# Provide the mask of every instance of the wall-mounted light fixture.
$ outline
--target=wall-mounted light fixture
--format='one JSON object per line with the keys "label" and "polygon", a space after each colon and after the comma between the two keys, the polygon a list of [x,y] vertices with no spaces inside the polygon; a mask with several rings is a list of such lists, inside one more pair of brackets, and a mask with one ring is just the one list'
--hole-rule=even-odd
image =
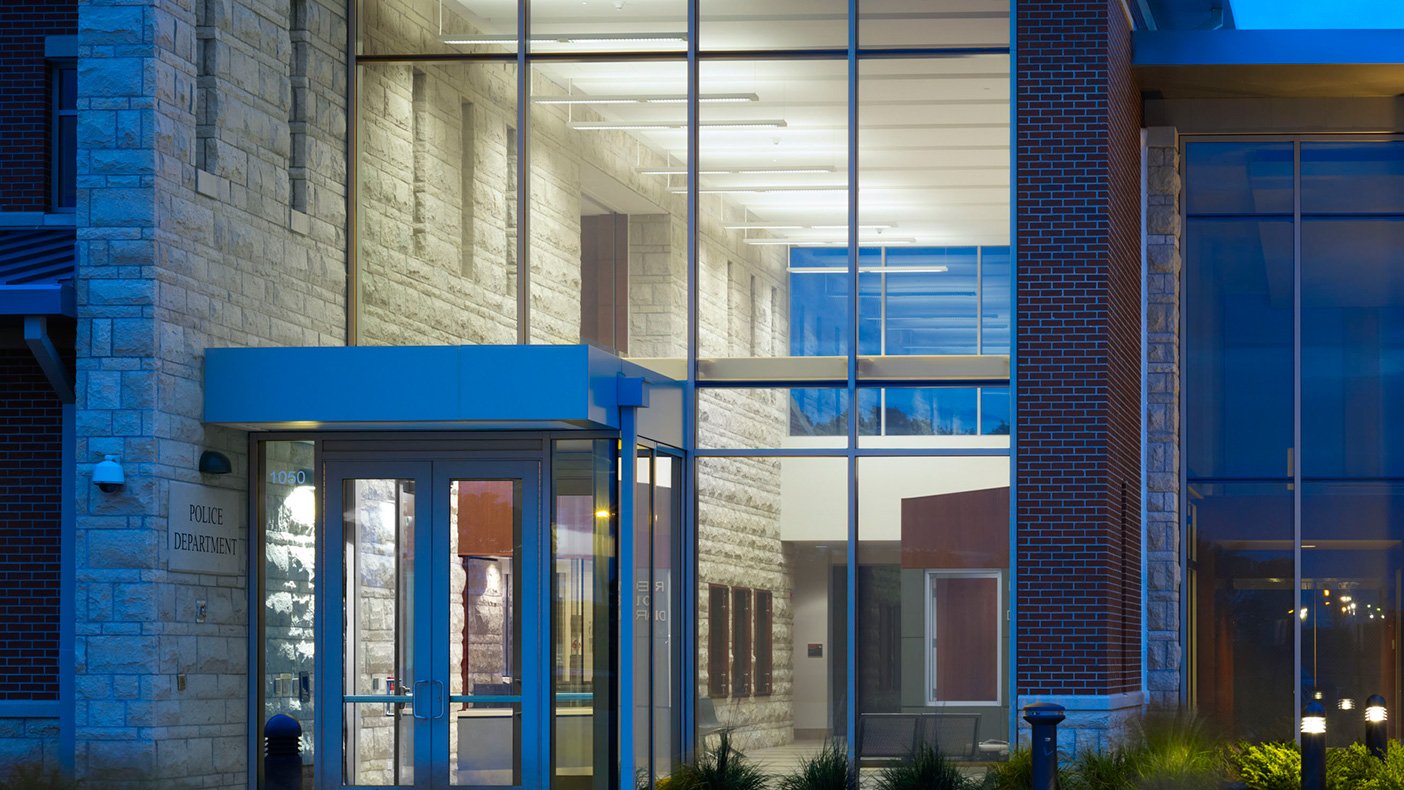
{"label": "wall-mounted light fixture", "polygon": [[201,455],[198,464],[198,471],[205,474],[227,474],[233,471],[230,459],[221,452],[210,450],[204,450]]}
{"label": "wall-mounted light fixture", "polygon": [[116,455],[106,455],[104,460],[95,466],[92,475],[92,481],[105,493],[115,493],[123,489],[125,481],[124,470],[120,463],[120,457]]}

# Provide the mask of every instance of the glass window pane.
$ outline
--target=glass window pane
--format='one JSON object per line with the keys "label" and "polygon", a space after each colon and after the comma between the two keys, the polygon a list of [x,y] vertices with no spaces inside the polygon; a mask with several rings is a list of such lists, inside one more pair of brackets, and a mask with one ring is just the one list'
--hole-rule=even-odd
{"label": "glass window pane", "polygon": [[1293,237],[1291,220],[1191,219],[1187,230],[1185,375],[1188,422],[1186,434],[1187,468],[1191,477],[1282,477],[1290,474],[1293,413]]}
{"label": "glass window pane", "polygon": [[609,756],[618,749],[617,629],[610,627],[618,607],[616,582],[618,575],[616,547],[618,536],[616,489],[619,470],[616,441],[563,440],[554,442],[552,461],[552,644],[550,648],[553,735],[551,739],[554,773],[550,787],[571,790],[606,790],[610,785]]}
{"label": "glass window pane", "polygon": [[415,480],[404,479],[349,479],[344,482],[343,568],[344,612],[343,650],[344,674],[340,684],[342,696],[362,695],[382,697],[385,701],[343,703],[344,784],[351,785],[414,785],[414,720],[410,705],[415,668],[416,622]]}
{"label": "glass window pane", "polygon": [[[847,106],[841,98],[846,93],[846,63],[840,60],[772,61],[704,61],[700,66],[701,96],[731,97],[735,100],[701,103],[698,263],[699,357],[847,354],[852,332],[846,319],[847,171]],[[804,301],[794,303],[789,287],[797,288]],[[810,249],[792,257],[789,247]]]}
{"label": "glass window pane", "polygon": [[848,426],[848,395],[846,390],[835,388],[710,388],[698,390],[698,439],[700,447],[718,449],[752,449],[806,447],[844,448],[847,444]]}
{"label": "glass window pane", "polygon": [[449,53],[468,54],[514,52],[516,48],[517,20],[517,0],[464,0],[460,2],[415,2],[411,0],[357,0],[357,54],[362,55],[408,55]]}
{"label": "glass window pane", "polygon": [[1354,213],[1404,213],[1404,142],[1371,142],[1367,143],[1303,143],[1301,147],[1301,200],[1303,213],[1349,214]]}
{"label": "glass window pane", "polygon": [[1011,432],[1012,417],[1010,406],[1010,388],[980,388],[981,406],[981,425],[980,434],[985,435],[996,435],[1009,436]]}
{"label": "glass window pane", "polygon": [[511,64],[419,64],[371,64],[359,67],[360,121],[358,144],[358,332],[364,345],[511,344],[517,340],[517,264],[515,67]]}
{"label": "glass window pane", "polygon": [[1293,152],[1291,143],[1187,143],[1185,147],[1186,205],[1189,214],[1260,214],[1273,213],[1290,214],[1293,210]]}
{"label": "glass window pane", "polygon": [[978,409],[977,388],[885,388],[871,391],[879,397],[871,399],[860,422],[860,434],[866,436],[972,436],[978,433]]}
{"label": "glass window pane", "polygon": [[1187,650],[1190,669],[1189,692],[1198,709],[1230,738],[1257,741],[1292,740],[1295,711],[1294,676],[1294,630],[1298,619],[1294,602],[1294,535],[1292,494],[1286,484],[1191,484],[1189,493],[1185,547],[1189,555],[1186,594],[1190,599],[1191,621]]}
{"label": "glass window pane", "polygon": [[[702,458],[697,460],[698,498],[697,733],[699,749],[716,749],[721,731],[729,729],[732,744],[772,777],[794,773],[801,759],[813,756],[829,741],[845,736],[847,597],[847,459],[808,458]],[[768,644],[760,638],[760,617],[769,618]],[[762,683],[768,665],[770,678]]]}
{"label": "glass window pane", "polygon": [[[1302,505],[1302,680],[1303,699],[1319,699],[1327,712],[1328,744],[1345,747],[1357,739],[1365,699],[1374,694],[1384,695],[1389,712],[1401,710],[1397,625],[1400,613],[1401,575],[1404,570],[1404,523],[1398,516],[1404,509],[1404,483],[1310,482],[1303,484]],[[1389,716],[1389,737],[1398,737],[1399,717]]]}
{"label": "glass window pane", "polygon": [[1012,310],[1012,271],[1009,247],[983,247],[981,252],[981,349],[979,353],[1009,355],[1011,346]]}
{"label": "glass window pane", "polygon": [[58,186],[58,207],[69,208],[76,206],[76,160],[77,154],[76,137],[77,115],[67,115],[58,117],[58,145],[55,154],[57,159],[56,175]]}
{"label": "glass window pane", "polygon": [[59,72],[58,90],[59,89],[57,109],[64,110],[76,110],[77,96],[77,68],[61,68]]}
{"label": "glass window pane", "polygon": [[749,2],[745,0],[699,0],[700,46],[702,50],[775,50],[847,47],[848,4],[842,0],[812,0],[800,6]]}
{"label": "glass window pane", "polygon": [[855,746],[861,759],[895,758],[923,741],[958,762],[989,760],[978,748],[982,740],[1007,738],[1008,629],[1006,621],[1010,534],[1008,457],[880,458],[858,460],[858,692],[858,732]]}
{"label": "glass window pane", "polygon": [[687,306],[686,289],[686,63],[677,60],[662,62],[550,62],[533,67],[530,152],[531,342],[549,344],[587,343],[622,356],[682,358],[685,354]]}
{"label": "glass window pane", "polygon": [[978,302],[977,298],[978,252],[977,248],[893,248],[886,250],[884,271],[886,335],[883,353],[897,355],[978,354]]}
{"label": "glass window pane", "polygon": [[278,713],[297,719],[303,728],[302,753],[304,784],[311,782],[315,742],[311,735],[315,721],[313,682],[316,672],[315,597],[316,553],[316,497],[313,442],[296,441],[262,442],[264,480],[262,497],[263,585],[263,711],[258,720],[264,722]]}
{"label": "glass window pane", "polygon": [[909,0],[858,0],[860,45],[867,48],[908,47],[936,48],[949,47],[996,47],[1009,45],[1010,17],[1010,0],[961,0],[936,4],[913,3]]}
{"label": "glass window pane", "polygon": [[[944,247],[1007,246],[1010,242],[1010,147],[1009,60],[1008,55],[980,55],[944,58],[863,60],[860,70],[858,121],[860,126],[859,235],[861,243],[895,250],[900,247]],[[924,16],[925,10],[908,16]]]}
{"label": "glass window pane", "polygon": [[685,0],[651,0],[645,3],[625,0],[532,0],[529,5],[531,18],[531,48],[532,52],[683,51],[687,50],[687,4]]}
{"label": "glass window pane", "polygon": [[1404,477],[1404,364],[1404,268],[1399,259],[1399,250],[1404,249],[1404,221],[1396,219],[1333,219],[1305,218],[1302,224],[1302,404],[1303,474],[1314,477]]}
{"label": "glass window pane", "polygon": [[681,712],[686,683],[681,674],[683,663],[684,628],[692,629],[694,620],[683,614],[682,602],[683,586],[676,570],[683,566],[683,464],[680,458],[659,452],[654,458],[653,485],[653,550],[652,607],[653,671],[652,718],[654,775],[657,780],[667,777],[681,764],[683,753]]}

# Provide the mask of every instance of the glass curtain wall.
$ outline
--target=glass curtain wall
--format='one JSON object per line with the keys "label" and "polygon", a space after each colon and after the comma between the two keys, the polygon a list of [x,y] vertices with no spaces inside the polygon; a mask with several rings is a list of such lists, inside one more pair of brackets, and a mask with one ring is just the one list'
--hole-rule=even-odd
{"label": "glass curtain wall", "polygon": [[1358,738],[1364,699],[1379,693],[1389,704],[1391,737],[1397,737],[1401,662],[1397,645],[1404,552],[1404,425],[1397,404],[1404,402],[1404,271],[1397,252],[1404,239],[1404,143],[1394,140],[1300,138],[1253,141],[1196,141],[1185,144],[1186,203],[1185,434],[1190,693],[1197,706],[1241,738],[1287,739],[1301,704],[1318,699],[1328,711],[1328,738],[1342,745]]}
{"label": "glass curtain wall", "polygon": [[[689,727],[633,744],[640,785],[649,785],[724,732],[771,774],[786,773],[828,741],[857,755],[865,772],[925,741],[970,764],[1002,758],[1010,720],[1007,666],[1011,313],[1009,0],[971,0],[954,13],[900,1],[777,3],[701,0],[693,22],[683,0],[644,4],[567,0],[358,0],[354,318],[356,342],[368,345],[587,343],[686,382],[690,465],[677,464],[677,488],[653,485],[653,524],[633,524],[636,539],[651,529],[652,616],[693,618],[694,678],[634,677],[635,691],[652,687],[648,711],[655,726],[678,708],[695,712]],[[696,585],[659,594],[685,559],[696,563]],[[668,524],[661,522],[664,490],[694,492]],[[645,454],[650,479],[663,480],[667,456]],[[686,511],[697,542],[677,556]],[[862,38],[849,48],[854,17],[862,17]]]}

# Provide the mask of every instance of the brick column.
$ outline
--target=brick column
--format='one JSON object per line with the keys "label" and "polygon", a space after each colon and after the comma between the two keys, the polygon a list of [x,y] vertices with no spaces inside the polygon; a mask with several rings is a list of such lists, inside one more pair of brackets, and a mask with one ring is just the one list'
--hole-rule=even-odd
{"label": "brick column", "polygon": [[1017,162],[1016,166],[1017,308],[1017,570],[1019,611],[1016,652],[1018,702],[1055,701],[1070,709],[1059,740],[1070,751],[1099,747],[1141,711],[1140,416],[1140,100],[1130,72],[1130,27],[1119,2],[1033,0],[1017,4]]}

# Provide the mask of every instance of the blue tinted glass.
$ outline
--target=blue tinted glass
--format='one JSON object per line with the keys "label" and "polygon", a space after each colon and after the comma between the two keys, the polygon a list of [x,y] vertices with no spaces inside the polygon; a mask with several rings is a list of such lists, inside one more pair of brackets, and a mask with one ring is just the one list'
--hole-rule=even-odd
{"label": "blue tinted glass", "polygon": [[1009,355],[1012,319],[1012,274],[1009,247],[987,247],[982,249],[981,272],[981,320],[982,332],[980,353]]}
{"label": "blue tinted glass", "polygon": [[1404,265],[1399,256],[1404,247],[1404,219],[1307,219],[1302,223],[1302,402],[1303,474],[1315,477],[1404,477]]}
{"label": "blue tinted glass", "polygon": [[[1291,220],[1192,219],[1187,232],[1185,373],[1187,414],[1186,445],[1189,477],[1280,477],[1288,475],[1293,432],[1293,237]],[[1175,416],[1169,403],[1151,402],[1152,430],[1174,431]],[[1151,313],[1151,342],[1174,331],[1172,314]]]}
{"label": "blue tinted glass", "polygon": [[[883,301],[881,273],[859,271],[859,344],[858,353],[864,355],[877,355],[882,353],[882,307]],[[860,258],[866,265],[867,251],[860,251]]]}
{"label": "blue tinted glass", "polygon": [[1307,213],[1404,213],[1404,143],[1344,143],[1302,143],[1301,164],[1302,212]]}
{"label": "blue tinted glass", "polygon": [[[892,249],[887,250],[886,293],[886,355],[907,355],[976,354],[977,316],[977,266],[975,249],[960,250]],[[913,271],[893,271],[899,266]]]}
{"label": "blue tinted glass", "polygon": [[982,435],[1009,435],[1011,422],[1009,388],[982,388],[980,392],[981,412],[980,419]]}
{"label": "blue tinted glass", "polygon": [[[1264,741],[1291,739],[1294,720],[1294,635],[1295,629],[1293,496],[1287,484],[1189,484],[1185,547],[1191,558],[1188,564],[1191,622],[1199,647],[1188,655],[1199,681],[1194,689],[1196,709],[1228,738]],[[1304,647],[1311,644],[1304,632]],[[1302,651],[1305,664],[1309,650]]]}
{"label": "blue tinted glass", "polygon": [[[1400,710],[1400,688],[1393,682],[1399,661],[1394,632],[1400,612],[1401,543],[1404,539],[1404,523],[1398,516],[1404,509],[1404,483],[1340,482],[1304,482],[1302,490],[1301,610],[1303,691],[1311,698],[1317,694],[1327,712],[1328,745],[1345,747],[1355,739],[1359,724],[1359,701],[1377,693],[1385,696],[1389,711]],[[1342,711],[1340,700],[1354,700],[1356,710]]]}
{"label": "blue tinted glass", "polygon": [[1185,145],[1186,169],[1186,206],[1189,214],[1236,214],[1293,213],[1293,153],[1291,143],[1189,143]]}
{"label": "blue tinted glass", "polygon": [[[977,390],[973,388],[888,388],[880,391],[882,395],[879,429],[884,436],[924,436],[941,435],[964,436],[977,435]],[[869,400],[865,414],[879,408],[878,403]]]}
{"label": "blue tinted glass", "polygon": [[[843,248],[816,248],[794,247],[789,249],[790,287],[790,355],[795,356],[842,356],[848,354],[847,305],[849,279],[847,250]],[[866,326],[865,336],[878,330]],[[860,289],[860,298],[868,287],[864,284]],[[865,258],[869,255],[865,252],[860,255]]]}
{"label": "blue tinted glass", "polygon": [[790,436],[847,436],[847,415],[848,395],[847,390],[832,388],[807,388],[790,390]]}

